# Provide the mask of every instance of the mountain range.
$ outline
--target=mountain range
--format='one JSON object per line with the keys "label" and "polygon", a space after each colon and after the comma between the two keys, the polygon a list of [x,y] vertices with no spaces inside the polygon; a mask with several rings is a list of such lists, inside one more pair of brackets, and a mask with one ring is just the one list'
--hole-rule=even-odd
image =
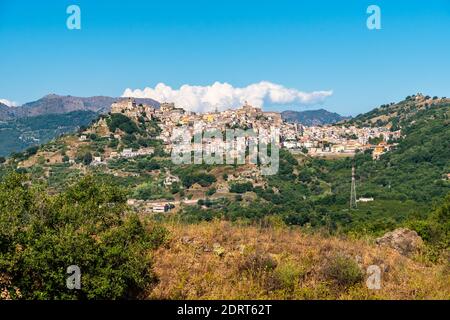
{"label": "mountain range", "polygon": [[[11,119],[37,116],[49,114],[62,114],[77,111],[90,111],[100,113],[107,113],[110,109],[111,104],[123,98],[103,96],[85,97],[64,96],[53,94],[49,94],[38,100],[24,104],[18,107],[9,107],[3,104],[0,104],[0,121],[11,120]],[[138,104],[141,103],[150,105],[155,107],[159,107],[159,103],[152,99],[135,99]]]}
{"label": "mountain range", "polygon": [[281,115],[283,120],[294,123],[299,123],[308,126],[318,125],[331,124],[344,120],[349,118],[340,115],[336,113],[330,112],[324,109],[320,109],[318,110],[294,111],[290,110],[282,112]]}
{"label": "mountain range", "polygon": [[2,120],[6,120],[14,118],[14,108],[8,106],[2,103],[0,103],[0,121]]}

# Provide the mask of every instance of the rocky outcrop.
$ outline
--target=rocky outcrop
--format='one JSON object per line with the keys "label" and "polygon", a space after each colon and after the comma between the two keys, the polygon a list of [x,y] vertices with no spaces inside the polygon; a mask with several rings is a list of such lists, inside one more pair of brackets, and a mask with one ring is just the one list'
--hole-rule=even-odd
{"label": "rocky outcrop", "polygon": [[376,243],[379,245],[383,245],[388,246],[396,250],[401,254],[406,256],[410,256],[419,250],[423,243],[422,238],[416,233],[418,232],[405,228],[399,228],[387,233],[381,237],[376,239]]}

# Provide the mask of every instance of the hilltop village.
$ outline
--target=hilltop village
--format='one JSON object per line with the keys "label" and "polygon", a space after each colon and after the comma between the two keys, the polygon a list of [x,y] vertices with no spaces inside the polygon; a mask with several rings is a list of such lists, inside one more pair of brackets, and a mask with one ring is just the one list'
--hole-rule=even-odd
{"label": "hilltop village", "polygon": [[[137,105],[133,99],[129,98],[112,104],[111,113],[120,113],[136,121],[141,117],[158,122],[161,132],[158,138],[164,142],[166,152],[170,152],[172,145],[171,139],[174,128],[181,127],[186,127],[193,133],[195,123],[204,123],[204,130],[215,129],[223,132],[227,129],[252,129],[258,134],[270,134],[270,128],[277,128],[280,135],[278,140],[279,146],[295,152],[302,152],[316,157],[353,156],[357,151],[373,150],[372,154],[374,159],[378,159],[383,154],[395,146],[394,141],[401,137],[400,130],[394,131],[387,127],[360,127],[344,125],[304,126],[300,124],[283,122],[279,112],[264,112],[259,108],[251,106],[246,103],[239,109],[201,113],[190,112],[176,106],[172,103],[162,103],[159,109],[144,105]],[[127,149],[122,152],[123,157],[146,154],[149,150],[131,150]],[[262,136],[266,141],[270,141],[271,136]]]}
{"label": "hilltop village", "polygon": [[[336,158],[341,157],[352,157],[358,152],[370,151],[374,160],[378,159],[381,155],[396,146],[395,141],[401,137],[400,130],[393,131],[387,126],[369,126],[359,127],[346,123],[318,126],[306,126],[296,123],[289,123],[282,120],[280,112],[265,112],[246,103],[241,108],[202,113],[196,113],[184,110],[172,103],[162,103],[159,108],[143,104],[137,104],[133,98],[126,98],[112,104],[110,115],[102,116],[88,128],[80,130],[76,137],[70,135],[65,138],[63,152],[51,147],[52,143],[39,152],[40,159],[50,164],[65,163],[77,165],[83,170],[83,165],[98,166],[120,159],[126,159],[150,155],[155,152],[154,142],[159,140],[166,155],[171,153],[173,146],[172,135],[175,128],[185,128],[193,134],[195,130],[195,124],[202,123],[204,132],[212,128],[223,132],[228,129],[252,130],[265,143],[275,142],[280,147],[288,150],[293,153],[304,154],[314,157]],[[204,138],[201,142],[204,151],[208,149],[213,152],[215,148],[230,149],[227,141],[208,140]],[[97,152],[88,155],[88,160],[83,150],[98,144]],[[24,167],[29,167],[35,163],[31,158],[19,164]],[[237,149],[247,147],[244,145],[237,145]],[[134,136],[139,132],[140,140]]]}

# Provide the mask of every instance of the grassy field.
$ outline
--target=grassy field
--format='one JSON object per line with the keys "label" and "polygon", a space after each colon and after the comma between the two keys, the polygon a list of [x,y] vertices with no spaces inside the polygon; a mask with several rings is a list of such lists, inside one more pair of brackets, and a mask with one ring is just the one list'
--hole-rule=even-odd
{"label": "grassy field", "polygon": [[[154,270],[160,282],[148,292],[148,298],[157,299],[450,299],[450,276],[448,263],[431,264],[425,261],[420,253],[410,258],[405,257],[390,248],[375,246],[373,239],[355,239],[340,237],[328,237],[299,228],[287,228],[281,224],[267,228],[237,225],[226,222],[213,222],[188,225],[175,223],[165,224],[170,232],[170,240],[154,253]],[[381,271],[381,290],[367,289],[367,268],[371,265],[377,265]]]}

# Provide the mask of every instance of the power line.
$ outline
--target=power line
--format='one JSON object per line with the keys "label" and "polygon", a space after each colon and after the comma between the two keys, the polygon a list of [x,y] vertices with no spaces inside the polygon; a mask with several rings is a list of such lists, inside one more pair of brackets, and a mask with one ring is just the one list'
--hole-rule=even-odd
{"label": "power line", "polygon": [[355,167],[353,164],[352,169],[352,175],[351,186],[350,205],[350,209],[356,209],[357,207],[356,195],[356,191],[355,172]]}

